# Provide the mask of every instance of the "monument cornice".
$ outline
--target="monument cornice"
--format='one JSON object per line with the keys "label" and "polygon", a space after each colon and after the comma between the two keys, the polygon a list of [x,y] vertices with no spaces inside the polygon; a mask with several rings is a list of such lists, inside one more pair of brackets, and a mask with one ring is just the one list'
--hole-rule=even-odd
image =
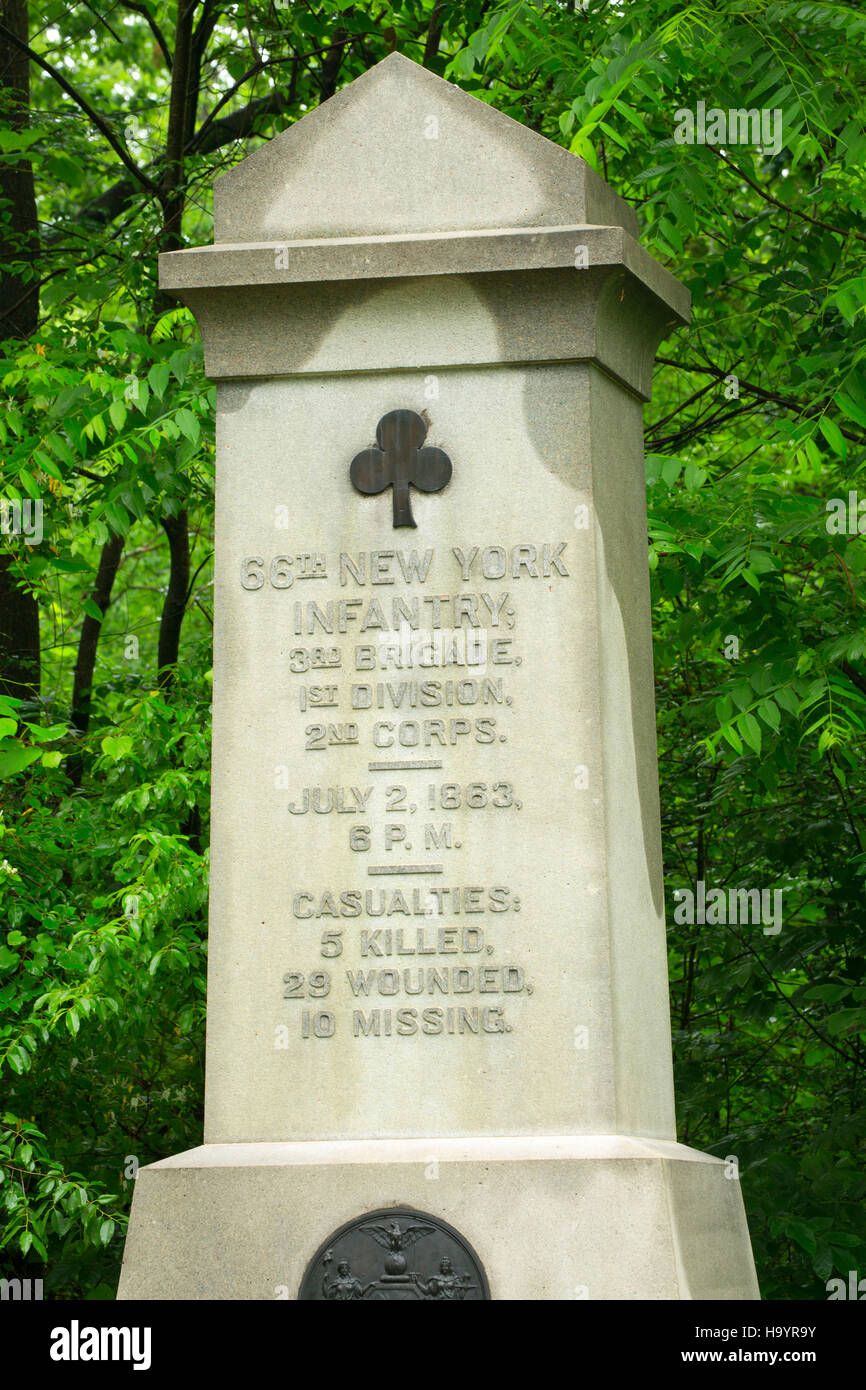
{"label": "monument cornice", "polygon": [[[568,226],[484,229],[480,230],[218,244],[160,254],[160,289],[182,296],[184,291],[243,286],[562,269],[622,266],[669,310],[670,324],[689,322],[691,298],[687,290],[622,227],[575,223]],[[581,247],[586,249],[586,265],[575,266]]]}
{"label": "monument cornice", "polygon": [[[643,400],[650,399],[654,355],[659,341],[690,317],[690,293],[622,227],[577,223],[567,226],[241,243],[223,243],[161,255],[159,286],[191,307],[203,336],[206,372],[214,381],[412,369],[426,372],[459,367],[591,362]],[[417,321],[419,331],[397,343],[394,314]],[[345,315],[347,331],[335,340],[332,329]]]}

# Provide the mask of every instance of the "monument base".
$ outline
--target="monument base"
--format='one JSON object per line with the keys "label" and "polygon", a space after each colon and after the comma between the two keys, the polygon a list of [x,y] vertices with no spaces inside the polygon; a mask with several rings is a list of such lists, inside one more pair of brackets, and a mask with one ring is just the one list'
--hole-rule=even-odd
{"label": "monument base", "polygon": [[118,1294],[123,1300],[295,1300],[311,1260],[342,1224],[386,1207],[410,1208],[447,1222],[472,1246],[484,1266],[492,1300],[745,1300],[760,1299],[740,1188],[725,1162],[673,1142],[621,1136],[398,1139],[205,1145],[142,1168],[138,1175]]}

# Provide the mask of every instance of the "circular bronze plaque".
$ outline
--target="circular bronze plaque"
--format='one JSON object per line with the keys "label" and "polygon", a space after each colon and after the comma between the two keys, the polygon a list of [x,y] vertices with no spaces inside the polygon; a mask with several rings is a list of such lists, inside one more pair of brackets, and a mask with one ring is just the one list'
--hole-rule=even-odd
{"label": "circular bronze plaque", "polygon": [[402,1206],[369,1212],[343,1225],[323,1243],[306,1272],[297,1298],[306,1301],[486,1301],[491,1297],[481,1262],[467,1241],[443,1220]]}

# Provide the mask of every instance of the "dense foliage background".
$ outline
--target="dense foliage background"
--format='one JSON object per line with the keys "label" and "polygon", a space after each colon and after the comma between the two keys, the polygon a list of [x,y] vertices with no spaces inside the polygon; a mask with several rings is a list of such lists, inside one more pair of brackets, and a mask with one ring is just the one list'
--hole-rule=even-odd
{"label": "dense foliage background", "polygon": [[[206,925],[213,403],[192,318],[158,296],[157,251],[210,240],[213,177],[396,48],[590,161],[640,212],[645,245],[691,287],[695,322],[662,346],[647,430],[650,537],[673,1013],[681,1139],[739,1162],[763,1297],[825,1299],[828,1278],[866,1269],[864,879],[864,553],[863,536],[827,529],[827,501],[857,490],[866,440],[864,228],[866,224],[866,16],[857,5],[726,0],[559,3],[291,3],[281,0],[40,0],[0,0],[0,288],[1,498],[44,502],[43,542],[0,534],[0,1233],[0,1274],[44,1277],[46,1297],[113,1297],[135,1166],[200,1143]],[[673,891],[697,884],[785,890],[783,930],[675,923]],[[675,143],[675,112],[706,106],[782,110],[782,149]]]}

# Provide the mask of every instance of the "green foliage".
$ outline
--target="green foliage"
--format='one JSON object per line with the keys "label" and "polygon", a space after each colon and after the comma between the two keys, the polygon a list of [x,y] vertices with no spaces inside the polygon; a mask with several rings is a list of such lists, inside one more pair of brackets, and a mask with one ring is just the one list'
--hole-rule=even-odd
{"label": "green foliage", "polygon": [[[217,174],[327,96],[328,63],[339,48],[338,86],[397,48],[590,162],[640,213],[643,243],[691,288],[694,323],[661,348],[647,427],[649,530],[677,1093],[682,1141],[738,1160],[764,1297],[823,1299],[828,1277],[866,1270],[863,1071],[866,988],[864,929],[864,535],[828,527],[828,502],[864,486],[866,16],[856,4],[649,0],[640,4],[384,4],[373,13],[339,0],[304,6],[257,0],[245,7],[202,4],[201,88],[183,171],[184,235],[191,244],[210,240],[210,189]],[[101,130],[49,73],[34,68],[31,128],[0,131],[0,161],[32,160],[44,241],[37,265],[20,273],[39,278],[41,325],[28,342],[6,342],[0,369],[0,496],[44,501],[45,543],[13,546],[16,573],[41,604],[42,695],[0,701],[0,1064],[7,1111],[0,1126],[0,1228],[8,1274],[44,1267],[49,1296],[112,1296],[131,1188],[130,1158],[143,1162],[199,1143],[203,1058],[213,401],[190,314],[157,300],[155,255],[164,232],[159,197],[128,166],[156,185],[163,175],[171,77],[165,59],[179,7],[153,0],[154,29],[140,12],[46,0],[31,42],[105,119]],[[782,930],[677,922],[675,890],[696,885],[783,890]],[[177,678],[169,688],[157,681],[157,647],[168,569],[162,519],[190,515],[192,570]],[[677,143],[676,112],[716,106],[782,111],[781,149]],[[101,624],[89,731],[83,738],[70,724],[71,673],[85,616]],[[105,617],[92,595],[101,549],[113,534],[125,538],[122,564]]]}
{"label": "green foliage", "polygon": [[[113,1291],[131,1187],[131,1159],[141,1164],[185,1146],[200,1124],[203,1045],[207,860],[179,830],[194,806],[207,807],[209,682],[201,675],[183,679],[170,704],[156,691],[99,688],[104,724],[90,739],[93,784],[71,796],[62,770],[26,769],[15,781],[15,826],[0,821],[0,916],[5,927],[0,953],[0,1069],[9,1113],[0,1128],[0,1154],[7,1169],[0,1205],[6,1204],[5,1242],[46,1260],[46,1295],[54,1289],[87,1297],[103,1284]],[[189,664],[203,672],[207,650],[190,646]]]}

